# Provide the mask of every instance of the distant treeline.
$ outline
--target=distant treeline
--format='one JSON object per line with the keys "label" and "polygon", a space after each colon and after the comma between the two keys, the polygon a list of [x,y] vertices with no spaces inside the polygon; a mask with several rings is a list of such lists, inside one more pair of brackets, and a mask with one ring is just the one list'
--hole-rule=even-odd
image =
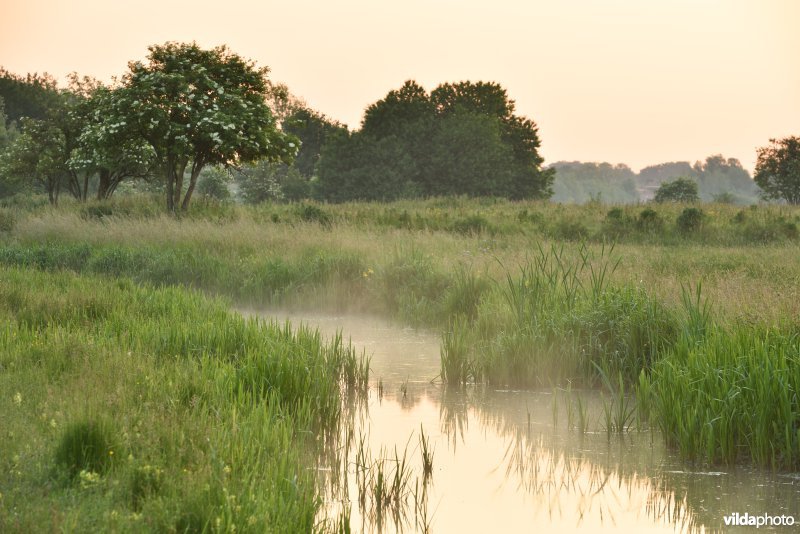
{"label": "distant treeline", "polygon": [[594,200],[609,203],[633,203],[652,200],[660,184],[682,178],[687,178],[697,183],[699,196],[702,201],[744,204],[756,203],[759,199],[759,188],[738,160],[717,155],[706,157],[705,162],[696,162],[693,166],[688,162],[672,162],[649,166],[636,173],[623,164],[572,162],[557,162],[548,167],[556,171],[552,201],[564,203],[584,203]]}
{"label": "distant treeline", "polygon": [[[701,163],[671,162],[645,167],[637,174],[624,164],[564,162],[543,166],[537,127],[532,120],[516,115],[514,103],[499,84],[488,82],[444,83],[429,92],[411,80],[367,108],[359,129],[352,130],[312,109],[281,85],[266,81],[266,102],[285,141],[300,141],[296,156],[250,163],[203,164],[202,170],[185,180],[177,179],[176,199],[197,181],[197,193],[246,202],[314,200],[333,202],[356,200],[383,201],[453,195],[505,197],[511,199],[548,199],[563,203],[583,203],[594,200],[609,203],[633,203],[651,200],[660,184],[685,177],[697,183],[700,200],[746,204],[759,200],[759,188],[738,160],[714,154]],[[59,88],[52,76],[33,74],[18,76],[0,68],[0,197],[28,191],[49,193],[53,203],[62,189],[80,200],[109,198],[115,191],[165,191],[167,182],[154,155],[160,151],[133,137],[108,139],[107,133],[125,124],[124,114],[111,121],[103,108],[113,108],[116,88],[105,87],[95,80],[73,76],[67,89]],[[190,156],[186,174],[194,167]],[[97,141],[104,135],[105,147]]]}

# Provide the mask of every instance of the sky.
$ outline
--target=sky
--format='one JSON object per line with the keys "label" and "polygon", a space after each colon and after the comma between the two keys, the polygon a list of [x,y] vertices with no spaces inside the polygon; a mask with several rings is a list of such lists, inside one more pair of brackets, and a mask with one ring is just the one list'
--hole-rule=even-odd
{"label": "sky", "polygon": [[752,172],[757,150],[771,139],[800,133],[800,0],[321,0],[275,1],[139,0],[125,3],[106,0],[0,0],[0,64],[13,73],[47,72],[62,80],[72,71],[106,80],[124,74],[129,60],[144,60],[149,45],[173,41],[195,41],[206,48],[226,43],[233,51],[271,69],[271,79],[285,84],[313,108],[356,129],[366,107],[412,78],[429,90],[441,83],[466,80],[499,82],[516,102],[517,112],[537,122],[546,164],[561,160],[624,163],[635,169],[667,161],[697,161],[713,154],[736,158]]}

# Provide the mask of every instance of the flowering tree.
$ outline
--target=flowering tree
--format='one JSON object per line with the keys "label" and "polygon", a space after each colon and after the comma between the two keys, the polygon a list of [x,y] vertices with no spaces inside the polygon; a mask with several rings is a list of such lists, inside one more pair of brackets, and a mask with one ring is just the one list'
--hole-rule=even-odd
{"label": "flowering tree", "polygon": [[[201,170],[207,165],[235,166],[259,160],[291,162],[298,149],[297,139],[280,131],[266,102],[270,92],[266,68],[256,68],[254,64],[229,51],[225,46],[204,51],[195,44],[167,43],[163,45],[149,47],[147,62],[131,62],[120,87],[114,89],[92,137],[97,146],[113,146],[123,140],[134,142],[140,140],[149,145],[156,168],[165,181],[167,210],[187,210]],[[189,181],[184,187],[184,176],[188,172]]]}

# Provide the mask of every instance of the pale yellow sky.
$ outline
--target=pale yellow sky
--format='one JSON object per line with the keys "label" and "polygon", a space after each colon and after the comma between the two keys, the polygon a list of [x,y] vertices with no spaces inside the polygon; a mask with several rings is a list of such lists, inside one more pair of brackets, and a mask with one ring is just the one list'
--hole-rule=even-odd
{"label": "pale yellow sky", "polygon": [[488,80],[500,82],[517,102],[518,112],[538,122],[546,162],[569,160],[623,162],[635,168],[665,161],[702,159],[714,152],[737,158],[752,171],[757,147],[767,144],[769,138],[800,134],[800,0],[482,0],[411,0],[271,1],[143,0],[123,3],[106,0],[0,0],[0,65],[15,73],[47,71],[60,78],[72,71],[105,79],[124,73],[128,60],[145,58],[147,45],[169,41],[196,41],[205,46],[227,43],[234,51],[272,69],[272,78],[284,82],[315,109],[357,128],[364,108],[410,78],[431,89],[443,81]]}

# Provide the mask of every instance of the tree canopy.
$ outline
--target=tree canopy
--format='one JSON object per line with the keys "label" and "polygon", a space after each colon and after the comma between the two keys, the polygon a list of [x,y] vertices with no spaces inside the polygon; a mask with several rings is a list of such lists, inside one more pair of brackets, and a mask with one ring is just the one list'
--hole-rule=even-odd
{"label": "tree canopy", "polygon": [[355,199],[374,200],[390,200],[398,198],[455,194],[504,196],[511,199],[550,197],[553,171],[540,168],[544,159],[538,154],[539,142],[536,125],[528,119],[514,115],[514,103],[503,88],[496,83],[466,82],[440,85],[429,94],[415,81],[407,81],[398,89],[392,91],[366,109],[361,130],[335,137],[323,151],[320,160],[316,193],[320,198],[335,201]]}
{"label": "tree canopy", "polygon": [[[201,171],[207,165],[236,166],[261,159],[290,162],[297,152],[298,142],[294,137],[280,131],[266,101],[271,89],[267,79],[268,68],[259,68],[222,46],[209,50],[201,49],[197,44],[169,43],[149,47],[147,62],[131,62],[119,88],[114,89],[113,96],[94,138],[98,146],[109,146],[141,138],[152,150],[156,164],[166,184],[167,210],[187,209]],[[184,188],[184,174],[188,169],[189,182]]]}
{"label": "tree canopy", "polygon": [[582,203],[594,200],[611,203],[632,203],[640,201],[637,189],[637,175],[627,165],[621,164],[582,162],[556,162],[550,166],[555,170],[555,179],[553,185],[554,194],[552,200],[556,202],[577,203]]}
{"label": "tree canopy", "polygon": [[656,192],[654,200],[657,202],[695,202],[699,201],[697,182],[689,178],[682,177],[673,181],[662,183]]}
{"label": "tree canopy", "polygon": [[800,137],[791,136],[781,139],[770,139],[770,145],[758,149],[754,180],[763,191],[763,196],[768,199],[782,199],[791,204],[800,204]]}

